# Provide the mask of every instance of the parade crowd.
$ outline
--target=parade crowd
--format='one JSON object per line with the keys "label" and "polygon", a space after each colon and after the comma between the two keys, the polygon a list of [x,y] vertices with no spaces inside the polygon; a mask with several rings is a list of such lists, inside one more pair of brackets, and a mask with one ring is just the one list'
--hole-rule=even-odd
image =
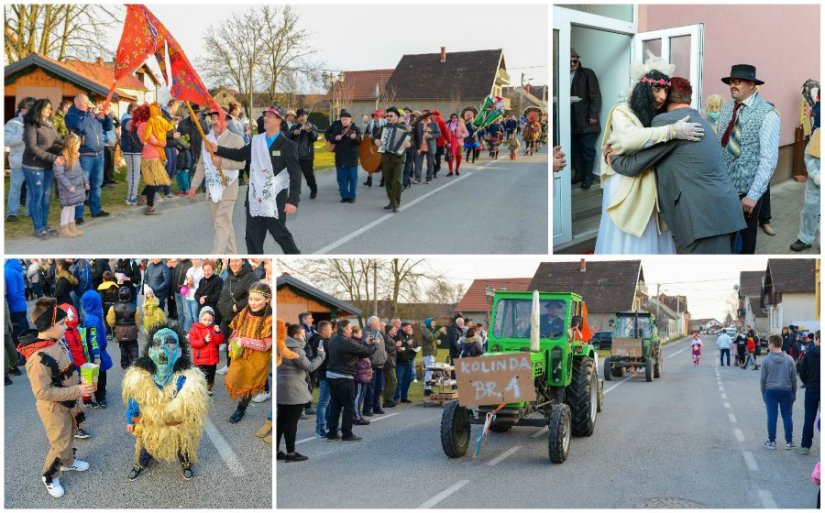
{"label": "parade crowd", "polygon": [[[239,402],[228,422],[239,423],[251,401],[264,402],[270,398],[269,385],[272,327],[271,260],[229,259],[219,262],[197,259],[95,260],[12,259],[5,261],[5,386],[13,385],[11,377],[23,375],[18,367],[24,365],[51,448],[43,467],[42,480],[51,496],[60,497],[65,493],[59,479],[61,472],[87,470],[90,464],[75,457],[74,440],[93,437],[83,426],[90,410],[110,407],[107,395],[107,372],[113,367],[114,345],[119,347],[121,368],[125,371],[122,384],[126,428],[136,439],[135,461],[127,479],[135,480],[153,459],[179,462],[185,479],[194,477],[192,464],[197,462],[197,448],[206,420],[216,374],[226,375],[224,382],[230,400]],[[271,417],[255,434],[271,445]],[[217,369],[221,351],[226,351],[226,366]],[[94,371],[94,380],[81,373]]]}

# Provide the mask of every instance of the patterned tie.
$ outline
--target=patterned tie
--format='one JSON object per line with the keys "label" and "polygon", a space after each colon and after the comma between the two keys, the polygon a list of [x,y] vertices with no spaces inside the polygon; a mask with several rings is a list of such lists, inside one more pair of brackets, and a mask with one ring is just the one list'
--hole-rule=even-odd
{"label": "patterned tie", "polygon": [[728,146],[729,140],[737,120],[737,112],[744,104],[740,102],[736,102],[732,117],[721,139],[721,143],[723,147]]}

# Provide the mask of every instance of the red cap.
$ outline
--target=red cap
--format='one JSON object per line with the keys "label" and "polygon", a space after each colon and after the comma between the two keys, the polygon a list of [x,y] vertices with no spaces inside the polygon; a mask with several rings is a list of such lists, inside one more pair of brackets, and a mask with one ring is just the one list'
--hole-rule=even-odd
{"label": "red cap", "polygon": [[372,115],[374,116],[378,116],[380,118],[384,118],[385,116],[384,112],[380,109],[378,109],[374,111]]}

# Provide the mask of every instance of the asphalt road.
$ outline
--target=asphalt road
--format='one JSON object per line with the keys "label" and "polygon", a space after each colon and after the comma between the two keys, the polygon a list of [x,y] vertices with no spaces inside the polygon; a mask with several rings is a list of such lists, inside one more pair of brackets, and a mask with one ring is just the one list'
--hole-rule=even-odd
{"label": "asphalt road", "polygon": [[237,404],[230,401],[223,385],[224,376],[216,375],[215,391],[207,425],[199,449],[199,463],[194,465],[194,478],[188,482],[183,479],[179,465],[155,461],[133,482],[126,479],[133,462],[134,438],[126,430],[120,383],[124,374],[119,365],[120,355],[117,343],[110,343],[109,349],[114,365],[108,372],[107,409],[85,409],[87,419],[83,426],[93,436],[84,440],[75,440],[77,457],[90,463],[90,469],[84,472],[64,472],[61,481],[67,493],[60,499],[50,497],[41,481],[42,465],[48,451],[48,441],[36,410],[31,388],[22,366],[23,376],[12,378],[15,384],[5,387],[5,468],[4,483],[6,508],[218,508],[270,508],[272,503],[272,448],[253,434],[270,414],[272,402],[251,403],[243,420],[234,426],[227,421]]}
{"label": "asphalt road", "polygon": [[[341,204],[334,168],[317,172],[319,194],[315,200],[309,200],[309,191],[304,183],[298,212],[288,220],[288,226],[303,253],[362,254],[396,254],[400,252],[420,254],[548,254],[548,169],[547,154],[545,149],[540,154],[511,162],[506,155],[494,162],[484,155],[477,165],[463,164],[460,177],[446,177],[446,164],[439,177],[429,185],[414,185],[403,192],[400,213],[392,214],[382,209],[387,203],[386,191],[378,186],[379,175],[372,189],[361,185],[367,175],[360,171],[356,204]],[[6,253],[20,255],[114,253],[119,254],[157,252],[168,254],[205,254],[211,252],[213,231],[206,201],[201,193],[193,204],[188,198],[167,199],[158,205],[164,215],[146,216],[137,208],[103,219],[88,220],[82,228],[85,233],[82,237],[41,241],[29,236],[6,241]],[[246,253],[244,199],[247,191],[243,186],[232,217],[240,253]],[[264,248],[266,254],[282,254],[280,248],[268,235]]]}
{"label": "asphalt road", "polygon": [[[551,464],[548,458],[546,428],[516,427],[506,433],[490,433],[487,446],[474,463],[469,456],[449,460],[442,451],[439,438],[440,408],[416,405],[388,410],[388,415],[373,417],[371,426],[356,426],[355,433],[365,438],[359,443],[331,442],[313,437],[314,419],[300,421],[297,450],[311,459],[303,463],[277,462],[277,508],[585,508],[696,507],[719,508],[814,508],[817,490],[807,478],[819,456],[819,434],[809,457],[781,449],[772,452],[761,447],[766,438],[764,407],[759,392],[759,372],[732,367],[720,369],[714,353],[715,338],[705,338],[705,356],[700,367],[693,367],[686,340],[666,346],[663,378],[647,384],[642,375],[605,382],[605,403],[592,437],[572,439],[569,458],[562,464]],[[794,406],[796,444],[800,438],[803,408],[801,399]],[[321,474],[326,476],[322,493],[307,493]],[[481,426],[473,426],[472,441],[481,433]]]}

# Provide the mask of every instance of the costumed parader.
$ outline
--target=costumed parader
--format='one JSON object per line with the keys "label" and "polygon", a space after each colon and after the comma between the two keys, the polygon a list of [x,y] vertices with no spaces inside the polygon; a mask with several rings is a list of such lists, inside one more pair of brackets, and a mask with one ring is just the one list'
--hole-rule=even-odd
{"label": "costumed parader", "polygon": [[809,78],[803,85],[802,90],[803,102],[800,123],[803,128],[803,136],[810,136],[803,158],[808,175],[806,182],[803,207],[800,214],[800,228],[795,242],[790,245],[790,249],[796,252],[811,248],[815,242],[819,233],[820,219],[820,150],[821,130],[819,124],[820,94],[820,86],[818,81]]}
{"label": "costumed parader", "polygon": [[55,298],[43,297],[36,302],[31,319],[36,328],[24,331],[19,338],[18,352],[26,358],[26,370],[36,402],[36,408],[48,438],[50,448],[45,460],[41,479],[50,495],[58,499],[65,494],[59,478],[64,471],[86,471],[90,463],[74,458],[73,440],[79,425],[85,418],[78,401],[82,396],[90,397],[94,391],[94,384],[78,384],[78,374],[64,340],[64,335],[67,328],[65,311],[57,306]]}
{"label": "costumed parader", "polygon": [[129,480],[135,480],[153,459],[170,462],[179,460],[184,479],[193,478],[192,464],[198,462],[197,451],[204,426],[208,419],[208,409],[209,401],[204,373],[191,363],[190,351],[185,334],[177,324],[170,327],[165,324],[156,324],[149,329],[148,342],[142,354],[125,373],[122,384],[122,397],[127,406],[126,413],[127,430],[136,437],[134,464],[128,475]]}
{"label": "costumed parader", "polygon": [[237,408],[229,419],[231,423],[237,423],[243,418],[251,398],[264,390],[271,368],[272,344],[272,301],[271,286],[262,280],[253,284],[248,291],[248,303],[238,314],[229,325],[231,332],[229,346],[232,362],[226,375],[225,383],[230,399],[239,401]]}

